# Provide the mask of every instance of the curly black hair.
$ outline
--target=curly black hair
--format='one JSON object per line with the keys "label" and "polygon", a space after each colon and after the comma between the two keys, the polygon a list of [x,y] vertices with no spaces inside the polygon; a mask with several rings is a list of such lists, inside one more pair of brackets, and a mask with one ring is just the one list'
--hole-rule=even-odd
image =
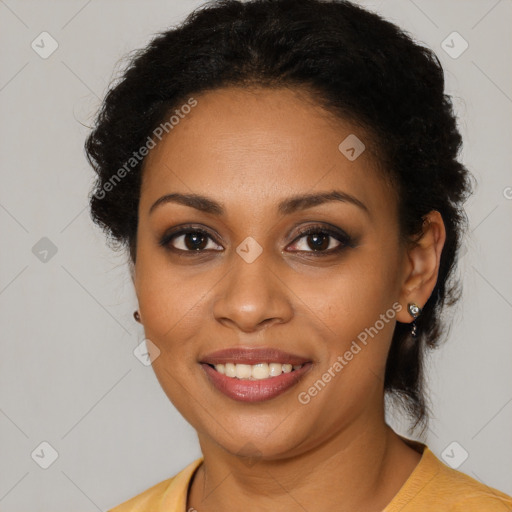
{"label": "curly black hair", "polygon": [[222,0],[207,3],[194,11],[179,25],[156,35],[146,47],[131,54],[129,64],[121,77],[108,91],[85,146],[87,157],[98,176],[89,197],[93,221],[104,229],[111,247],[128,249],[131,265],[135,262],[139,195],[144,159],[136,152],[155,139],[159,124],[168,122],[169,115],[181,105],[190,104],[194,94],[229,86],[283,88],[307,90],[315,102],[342,119],[350,120],[365,128],[379,153],[379,164],[397,192],[401,236],[408,241],[421,234],[423,217],[432,210],[439,210],[445,224],[446,240],[442,253],[437,284],[417,321],[418,337],[412,339],[409,324],[397,323],[387,361],[384,386],[387,396],[399,401],[414,423],[410,430],[428,424],[428,407],[424,392],[423,364],[426,348],[437,347],[450,326],[440,317],[446,306],[454,304],[460,296],[460,282],[454,275],[458,251],[468,222],[462,205],[472,191],[471,174],[458,160],[461,142],[450,97],[445,94],[443,69],[436,55],[392,23],[348,1],[296,0]]}

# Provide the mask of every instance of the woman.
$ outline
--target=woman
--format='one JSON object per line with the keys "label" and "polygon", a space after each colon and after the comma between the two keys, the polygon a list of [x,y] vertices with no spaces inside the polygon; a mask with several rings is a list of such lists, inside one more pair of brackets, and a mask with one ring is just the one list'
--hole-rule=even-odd
{"label": "woman", "polygon": [[178,474],[114,508],[114,512],[137,511],[299,510],[316,511],[503,511],[512,509],[512,498],[444,465],[424,444],[399,436],[384,422],[384,394],[401,400],[417,428],[428,424],[422,385],[422,362],[425,350],[437,345],[442,335],[441,313],[458,295],[453,273],[465,223],[463,203],[470,193],[470,175],[457,158],[461,142],[449,98],[444,93],[443,71],[434,53],[416,44],[394,25],[351,3],[310,0],[226,0],[197,10],[180,26],[161,34],[135,56],[121,81],[108,94],[85,148],[98,177],[90,199],[92,216],[114,241],[127,248],[139,307],[134,317],[144,325],[150,359],[160,384],[171,401],[197,431],[203,456]]}

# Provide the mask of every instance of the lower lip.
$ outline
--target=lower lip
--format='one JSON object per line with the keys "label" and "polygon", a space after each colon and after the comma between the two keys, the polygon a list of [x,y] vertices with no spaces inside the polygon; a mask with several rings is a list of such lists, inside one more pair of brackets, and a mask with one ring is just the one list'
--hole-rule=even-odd
{"label": "lower lip", "polygon": [[225,395],[234,400],[245,402],[259,402],[272,399],[280,395],[296,385],[303,376],[308,372],[312,365],[311,363],[305,363],[301,368],[288,373],[284,373],[278,376],[259,380],[247,380],[229,377],[216,371],[216,370],[207,364],[202,363],[201,366],[215,387]]}

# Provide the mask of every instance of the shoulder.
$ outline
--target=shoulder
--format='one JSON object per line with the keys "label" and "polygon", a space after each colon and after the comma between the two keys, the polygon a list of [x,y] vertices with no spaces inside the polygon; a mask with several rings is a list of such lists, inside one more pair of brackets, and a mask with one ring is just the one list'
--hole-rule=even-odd
{"label": "shoulder", "polygon": [[109,510],[109,512],[140,512],[144,511],[155,510],[159,502],[172,482],[177,476],[165,480],[155,485],[117,506]]}
{"label": "shoulder", "polygon": [[434,455],[426,445],[424,448],[422,457],[418,465],[392,501],[386,508],[384,512],[440,512],[512,512],[512,497],[494,488],[488,486],[465,474],[446,465]]}
{"label": "shoulder", "polygon": [[107,512],[160,512],[158,511],[172,512],[184,510],[186,506],[186,500],[189,484],[194,473],[204,459],[200,458],[190,464],[176,475],[160,482],[128,500],[113,508]]}
{"label": "shoulder", "polygon": [[461,472],[451,468],[438,460],[440,468],[438,473],[432,483],[433,496],[444,500],[451,505],[449,510],[453,512],[480,512],[485,510],[487,512],[512,512],[512,497],[496,489],[486,485],[467,475]]}

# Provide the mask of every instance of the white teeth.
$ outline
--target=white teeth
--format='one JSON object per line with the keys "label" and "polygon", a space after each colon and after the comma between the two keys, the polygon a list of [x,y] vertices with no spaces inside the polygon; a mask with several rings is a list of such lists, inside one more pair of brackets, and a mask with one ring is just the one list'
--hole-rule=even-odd
{"label": "white teeth", "polygon": [[260,380],[281,375],[283,373],[290,373],[291,371],[300,369],[304,365],[296,365],[276,363],[260,363],[253,365],[241,364],[227,363],[225,364],[218,364],[214,365],[215,369],[220,373],[229,377],[247,380]]}
{"label": "white teeth", "polygon": [[232,363],[226,363],[225,366],[225,375],[229,377],[236,377],[236,366]]}
{"label": "white teeth", "polygon": [[236,364],[236,377],[240,379],[249,379],[251,376],[252,370],[251,365],[241,364]]}
{"label": "white teeth", "polygon": [[272,377],[280,375],[282,372],[282,365],[279,363],[270,363],[269,368],[269,372]]}
{"label": "white teeth", "polygon": [[251,371],[251,376],[255,379],[264,379],[269,377],[270,375],[269,367],[267,363],[262,363],[254,365],[253,364]]}

